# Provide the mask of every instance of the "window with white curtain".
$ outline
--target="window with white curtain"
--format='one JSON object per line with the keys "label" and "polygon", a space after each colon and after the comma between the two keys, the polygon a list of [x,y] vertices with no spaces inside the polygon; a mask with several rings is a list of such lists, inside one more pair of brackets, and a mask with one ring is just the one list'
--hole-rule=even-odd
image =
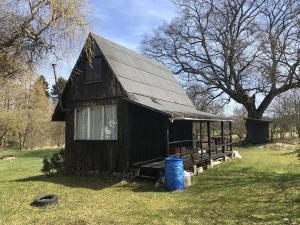
{"label": "window with white curtain", "polygon": [[75,139],[80,140],[87,140],[88,136],[88,132],[87,134],[88,128],[88,108],[76,108],[75,111]]}
{"label": "window with white curtain", "polygon": [[75,140],[117,140],[117,112],[116,105],[103,105],[105,106],[82,107],[76,108],[75,113],[75,131],[74,136]]}

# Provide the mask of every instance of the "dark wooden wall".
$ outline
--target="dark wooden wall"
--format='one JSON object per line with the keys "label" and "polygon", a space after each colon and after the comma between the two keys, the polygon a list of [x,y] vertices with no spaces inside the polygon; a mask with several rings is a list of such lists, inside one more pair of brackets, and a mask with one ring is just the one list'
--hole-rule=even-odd
{"label": "dark wooden wall", "polygon": [[[117,104],[118,132],[118,136],[117,140],[74,140],[74,111],[68,112],[66,115],[66,135],[65,152],[67,171],[71,173],[84,173],[89,170],[110,171],[117,171],[124,172],[128,168],[129,164],[128,159],[129,143],[128,133],[129,135],[128,116],[128,102],[122,99],[116,99],[118,100],[103,101],[93,102],[93,105],[112,104]],[[77,106],[81,106],[86,103],[78,103]]]}
{"label": "dark wooden wall", "polygon": [[66,168],[68,172],[73,173],[81,174],[86,172],[89,170],[108,170],[113,169],[116,167],[117,143],[116,141],[74,141],[74,112],[68,112],[66,118],[66,143],[65,150]]}
{"label": "dark wooden wall", "polygon": [[[63,99],[67,106],[73,102],[87,102],[95,100],[103,99],[120,97],[124,95],[121,86],[112,72],[106,62],[104,65],[100,66],[98,64],[94,64],[94,62],[89,63],[86,57],[83,54],[79,59],[74,69],[64,92]],[[92,82],[87,80],[86,73],[89,72],[101,71],[98,79],[100,80]],[[97,47],[95,52],[96,58],[92,61],[96,61],[103,57],[99,49]]]}
{"label": "dark wooden wall", "polygon": [[246,121],[247,137],[247,142],[249,143],[256,144],[260,144],[267,143],[269,140],[269,123],[268,121],[250,120],[247,119]]}
{"label": "dark wooden wall", "polygon": [[[193,140],[193,122],[188,120],[182,120],[178,121],[174,121],[173,123],[170,123],[169,136],[170,142],[186,140]],[[183,144],[182,142],[181,146],[190,147],[192,146],[192,142],[184,142]],[[179,147],[180,145],[181,144],[172,144],[171,147]]]}
{"label": "dark wooden wall", "polygon": [[[67,171],[71,173],[84,173],[91,170],[121,171],[126,170],[128,163],[128,122],[128,103],[122,99],[125,95],[119,83],[106,63],[102,64],[92,62],[91,66],[83,54],[79,59],[71,77],[64,92],[63,97],[64,106],[69,110],[65,115],[66,127],[65,154]],[[82,106],[105,105],[103,104],[117,104],[118,132],[118,140],[81,140],[83,141],[74,140],[74,108]],[[99,79],[91,83],[91,76],[87,77],[87,73],[99,73]],[[101,53],[99,49],[95,49],[95,54],[97,57],[93,60],[99,60]],[[93,74],[92,77],[97,75]]]}
{"label": "dark wooden wall", "polygon": [[129,104],[129,120],[130,128],[129,126],[130,134],[130,142],[129,159],[131,163],[148,160],[161,157],[166,156],[167,152],[166,125],[169,122],[166,116],[134,104]]}

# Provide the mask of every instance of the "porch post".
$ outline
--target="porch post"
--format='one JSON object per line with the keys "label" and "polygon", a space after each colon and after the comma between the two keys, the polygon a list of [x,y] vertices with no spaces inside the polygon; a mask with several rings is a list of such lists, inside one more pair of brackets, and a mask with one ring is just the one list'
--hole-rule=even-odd
{"label": "porch post", "polygon": [[229,121],[229,127],[230,141],[230,151],[232,151],[232,123],[233,122]]}
{"label": "porch post", "polygon": [[210,121],[207,121],[207,131],[208,141],[208,145],[209,157],[211,157],[211,134]]}
{"label": "porch post", "polygon": [[166,155],[169,156],[169,120],[166,120],[165,124],[166,134],[166,141],[165,139],[166,145]]}
{"label": "porch post", "polygon": [[221,121],[221,137],[222,149],[222,153],[225,153],[225,146],[224,143],[225,145],[224,140],[224,123],[225,122]]}
{"label": "porch post", "polygon": [[169,156],[169,127],[167,126],[166,134],[167,138],[166,136],[167,142],[167,156]]}
{"label": "porch post", "polygon": [[202,127],[202,123],[203,122],[199,121],[200,127],[200,144],[201,156],[201,160],[203,157],[203,136]]}

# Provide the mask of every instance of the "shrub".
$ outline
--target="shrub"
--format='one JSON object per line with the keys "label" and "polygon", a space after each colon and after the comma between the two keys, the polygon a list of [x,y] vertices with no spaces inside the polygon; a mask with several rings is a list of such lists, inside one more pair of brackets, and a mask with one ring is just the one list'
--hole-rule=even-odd
{"label": "shrub", "polygon": [[64,172],[64,151],[63,149],[58,152],[53,154],[50,158],[51,159],[44,158],[43,163],[43,167],[41,170],[42,172],[48,176],[52,176],[56,174],[60,174]]}

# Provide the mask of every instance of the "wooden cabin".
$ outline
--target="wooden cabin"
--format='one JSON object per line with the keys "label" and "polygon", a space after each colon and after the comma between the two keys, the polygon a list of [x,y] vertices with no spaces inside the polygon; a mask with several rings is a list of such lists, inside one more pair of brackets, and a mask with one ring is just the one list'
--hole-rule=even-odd
{"label": "wooden cabin", "polygon": [[[93,43],[93,57],[90,61],[83,50],[63,91],[61,101],[57,106],[53,115],[52,121],[65,121],[66,128],[65,139],[65,158],[67,171],[74,173],[92,170],[125,172],[135,165],[161,159],[171,154],[185,154],[190,149],[197,151],[201,150],[201,156],[207,154],[209,159],[218,153],[223,154],[231,147],[231,120],[208,113],[198,111],[172,73],[164,66],[144,56],[94,34],[89,34],[89,43]],[[218,139],[222,146],[218,149],[212,141],[211,132],[211,126],[212,122],[219,123],[220,130]],[[228,126],[223,124],[228,121]],[[224,131],[228,131],[227,136]],[[209,150],[202,151],[205,148]]]}

